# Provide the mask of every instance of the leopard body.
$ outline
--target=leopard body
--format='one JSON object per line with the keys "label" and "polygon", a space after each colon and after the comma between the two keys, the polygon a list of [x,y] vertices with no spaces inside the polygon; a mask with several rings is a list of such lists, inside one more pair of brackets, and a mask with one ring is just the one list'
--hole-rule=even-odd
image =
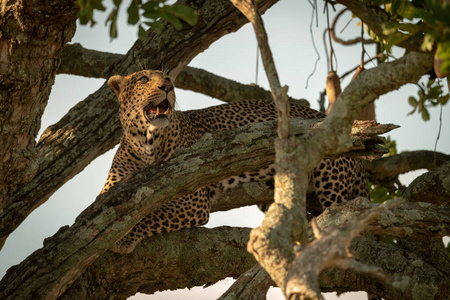
{"label": "leopard body", "polygon": [[[123,131],[119,148],[116,153],[104,187],[101,192],[105,192],[124,177],[151,164],[158,159],[169,159],[176,149],[187,147],[195,143],[206,133],[216,131],[233,129],[251,123],[275,120],[277,115],[272,101],[262,100],[253,100],[225,104],[204,109],[181,112],[175,110],[175,97],[174,86],[171,80],[165,73],[158,71],[143,70],[125,77],[119,76],[110,77],[108,84],[119,99],[119,116]],[[179,230],[208,223],[212,201],[218,194],[243,182],[272,180],[274,173],[274,165],[270,167],[230,177],[215,184],[200,188],[195,193],[183,196],[164,205],[157,211],[145,217],[138,223],[122,238],[116,242],[112,249],[114,252],[130,253],[143,238],[164,232]],[[362,162],[346,157],[335,159],[323,159],[310,175],[309,192],[316,197],[322,208],[360,196],[368,197],[368,192]],[[308,107],[291,104],[289,115],[306,119],[314,119],[325,118],[324,114]]]}

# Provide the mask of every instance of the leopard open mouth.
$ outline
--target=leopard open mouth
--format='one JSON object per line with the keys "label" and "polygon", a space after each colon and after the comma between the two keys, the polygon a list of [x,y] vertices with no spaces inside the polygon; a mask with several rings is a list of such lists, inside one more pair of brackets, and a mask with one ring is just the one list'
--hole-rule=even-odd
{"label": "leopard open mouth", "polygon": [[144,107],[144,115],[149,122],[150,122],[158,118],[167,118],[167,114],[169,110],[170,109],[168,100],[167,99],[155,106],[152,104],[150,104]]}

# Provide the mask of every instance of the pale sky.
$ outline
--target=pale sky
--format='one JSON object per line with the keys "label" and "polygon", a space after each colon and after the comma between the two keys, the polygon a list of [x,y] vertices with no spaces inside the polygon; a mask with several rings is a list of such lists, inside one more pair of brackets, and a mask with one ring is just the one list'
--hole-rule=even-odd
{"label": "pale sky", "polygon": [[[309,31],[309,27],[312,9],[307,1],[282,0],[263,16],[282,85],[289,85],[289,94],[294,97],[308,99],[312,107],[318,109],[317,99],[324,88],[327,71],[328,73],[322,41],[322,33],[327,21],[322,15],[323,2],[319,0],[319,28],[314,27],[315,41],[321,57],[316,71],[309,81],[308,89],[305,89],[307,76],[313,71],[316,58]],[[41,247],[43,239],[54,234],[62,226],[72,224],[77,215],[95,200],[103,185],[110,167],[115,148],[93,162],[82,172],[67,183],[43,205],[34,211],[20,227],[8,238],[0,255],[0,277],[4,274],[9,267],[20,262],[35,250]],[[418,89],[413,85],[409,85],[376,100],[377,121],[381,123],[395,123],[402,127],[388,134],[397,142],[398,151],[419,150],[433,150],[439,127],[439,107],[430,109],[431,120],[425,123],[418,114],[406,116],[411,109],[407,100],[410,95],[416,95]],[[194,59],[190,65],[244,83],[255,83],[256,41],[251,26],[247,25],[236,33],[224,37]],[[41,132],[50,125],[57,122],[70,108],[103,85],[104,79],[91,79],[66,75],[58,75],[43,119]],[[97,25],[93,28],[79,26],[72,42],[78,42],[87,48],[124,54],[133,44],[137,36],[137,28],[127,26],[124,22],[126,18],[124,10],[119,17],[119,38],[111,42],[104,24],[105,13],[96,15]],[[256,207],[250,207],[222,213],[213,213],[206,227],[214,227],[222,225],[254,227],[260,225],[263,215]],[[233,281],[228,279],[206,289],[198,288],[187,291],[163,292],[148,296],[140,295],[132,299],[177,299],[189,296],[195,299],[215,299],[223,293]],[[220,104],[220,101],[198,94],[178,89],[176,92],[178,101],[178,108],[182,110],[195,109]],[[342,48],[335,44],[335,51],[339,62],[338,75],[343,73],[359,64],[361,50],[360,46]],[[448,130],[450,126],[450,104],[442,109],[442,131],[436,150],[449,154],[450,142]],[[359,34],[358,20],[353,20],[343,34],[349,37]],[[259,68],[258,84],[269,89],[261,64]],[[365,299],[364,293],[343,294],[339,299]],[[270,290],[268,300],[283,299],[279,289]],[[422,171],[400,177],[407,184]],[[349,13],[343,19],[342,26],[351,17]],[[335,299],[335,295],[327,294],[327,299]],[[341,83],[344,89],[350,78]],[[395,52],[397,57],[401,56],[402,50]],[[370,55],[374,55],[373,48],[369,48]],[[125,7],[130,1],[124,1]],[[370,63],[366,68],[374,67]]]}

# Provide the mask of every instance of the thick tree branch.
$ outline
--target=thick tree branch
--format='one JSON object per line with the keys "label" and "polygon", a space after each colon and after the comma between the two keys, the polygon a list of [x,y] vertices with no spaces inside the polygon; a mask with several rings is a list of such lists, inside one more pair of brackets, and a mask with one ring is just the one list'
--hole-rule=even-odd
{"label": "thick tree branch", "polygon": [[84,48],[80,43],[75,43],[73,44],[67,44],[63,49],[61,56],[61,63],[57,71],[57,74],[65,74],[81,76],[91,78],[102,78],[107,79],[114,74],[110,74],[112,66],[120,62],[125,56],[125,55],[88,49]]}
{"label": "thick tree branch", "polygon": [[[285,280],[286,282],[284,289],[287,299],[322,299],[318,278],[321,271],[331,267],[337,267],[341,269],[354,269],[360,273],[364,268],[350,258],[349,248],[352,240],[359,235],[366,225],[377,218],[381,212],[392,207],[394,201],[381,204],[366,211],[343,226],[336,228],[332,227],[328,230],[323,231],[318,228],[314,219],[312,223],[314,232],[316,239],[306,247],[297,253]],[[379,268],[366,268],[370,270],[363,273],[372,273],[379,272]]]}
{"label": "thick tree branch", "polygon": [[444,205],[448,207],[450,206],[450,160],[436,169],[426,173],[416,178],[404,192],[404,196],[407,200],[416,202],[419,201],[432,203],[436,205]]}
{"label": "thick tree branch", "polygon": [[213,229],[199,228],[155,236],[142,242],[131,254],[125,255],[118,254],[108,251],[103,254],[59,299],[126,299],[138,292],[150,294],[160,291],[179,289],[213,284],[228,277],[237,277],[255,264],[255,260],[246,250],[246,244],[250,228],[221,227]]}
{"label": "thick tree branch", "polygon": [[381,158],[380,159],[365,163],[366,170],[369,178],[372,182],[384,184],[392,182],[399,174],[403,174],[411,171],[423,169],[432,170],[450,160],[450,155],[432,151],[418,150],[420,151],[413,151],[405,152],[390,156]]}
{"label": "thick tree branch", "polygon": [[[35,139],[38,133],[40,126],[41,117],[45,109],[59,63],[59,56],[63,46],[72,39],[76,25],[76,18],[79,8],[73,0],[51,1],[2,1],[0,9],[0,143],[0,212],[5,205],[6,199],[14,193],[19,187],[32,179],[38,170],[39,154],[35,147]],[[0,239],[0,249],[2,244]]]}
{"label": "thick tree branch", "polygon": [[[196,228],[155,236],[144,240],[130,255],[120,255],[107,251],[95,262],[87,270],[61,297],[65,299],[102,299],[116,297],[123,299],[138,292],[151,294],[158,291],[211,284],[227,276],[235,277],[253,266],[255,261],[252,255],[245,251],[250,229],[222,227],[213,229]],[[359,274],[351,270],[344,271],[331,268],[320,273],[321,290],[329,292],[334,291],[342,292],[363,290],[378,294],[386,299],[413,299],[411,291],[426,284],[436,290],[437,295],[445,295],[449,287],[449,279],[434,265],[422,260],[417,256],[391,245],[375,240],[370,236],[374,234],[392,234],[396,237],[403,237],[394,234],[401,232],[397,227],[411,228],[409,236],[418,238],[415,232],[429,232],[422,237],[436,236],[433,229],[435,220],[446,221],[445,231],[441,231],[438,235],[449,234],[449,214],[436,206],[422,207],[415,203],[403,203],[391,211],[384,212],[366,228],[367,237],[359,237],[354,240],[351,248],[354,255],[360,262],[381,268],[387,273],[410,277],[409,287],[404,293],[379,278]],[[351,202],[330,210],[317,220],[320,227],[325,230],[366,211],[372,207],[365,202]],[[417,224],[412,225],[404,216],[414,216],[429,229],[416,231]],[[438,218],[430,217],[429,210],[436,213]],[[200,261],[203,268],[197,268]],[[161,272],[161,270],[172,270],[169,272]],[[404,225],[401,220],[408,221]],[[260,273],[257,269],[252,273]],[[311,228],[308,235],[312,236]],[[15,272],[14,268],[8,272]]]}
{"label": "thick tree branch", "polygon": [[[444,208],[422,202],[413,203],[405,202],[380,213],[376,222],[368,222],[366,228],[363,233],[365,234],[386,235],[398,238],[405,237],[415,238],[434,237],[438,238],[450,234],[450,208],[446,207]],[[376,206],[368,201],[362,201],[363,197],[356,200],[340,205],[336,205],[328,209],[317,218],[317,223],[321,230],[327,230],[336,226],[336,220],[352,220],[368,210]],[[310,240],[312,238],[310,233]]]}
{"label": "thick tree branch", "polygon": [[[254,168],[263,168],[273,163],[274,149],[267,145],[272,145],[276,135],[276,125],[272,122],[253,124],[230,131],[215,132],[206,135],[196,144],[179,152],[166,162],[160,161],[150,166],[120,182],[108,192],[99,196],[97,200],[78,217],[74,225],[56,234],[53,238],[46,240],[44,247],[30,256],[11,272],[8,273],[0,283],[4,288],[0,293],[0,298],[5,299],[27,298],[33,295],[53,299],[61,295],[84,270],[143,217],[157,209],[162,205],[183,195],[194,193],[199,187],[218,181],[232,175],[237,175]],[[318,120],[297,120],[291,124],[293,134],[305,134]],[[54,278],[51,283],[47,282],[49,277]],[[164,174],[160,173],[163,167]]]}
{"label": "thick tree branch", "polygon": [[[175,84],[177,88],[189,90],[207,95],[225,102],[238,102],[243,100],[256,99],[271,99],[271,92],[258,86],[243,84],[237,82],[211,73],[204,70],[187,66],[177,77]],[[61,56],[62,60],[58,72],[60,74],[69,74],[87,77],[102,78],[109,79],[110,66],[116,63],[125,56],[124,55],[105,52],[101,52],[84,48],[79,44],[69,44],[64,48]],[[308,100],[302,99],[296,99],[289,97],[289,100],[300,105],[309,106]]]}
{"label": "thick tree branch", "polygon": [[[21,187],[12,197],[8,198],[4,210],[0,212],[0,247],[9,234],[36,208],[47,200],[62,185],[85,168],[91,161],[113,147],[118,143],[121,133],[120,125],[117,114],[118,104],[114,95],[106,84],[97,91],[71,109],[58,123],[48,128],[44,133],[38,145],[38,150],[40,154],[38,173],[29,183]],[[159,35],[151,31],[145,39],[137,41],[123,59],[111,68],[111,74],[126,75],[138,70],[141,64],[145,65],[152,69],[159,69],[163,66],[175,76],[199,53],[205,50],[211,44],[222,36],[237,30],[247,22],[246,18],[227,1],[201,0],[183,0],[182,2],[195,8],[199,14],[199,19],[197,25],[193,27],[188,27],[178,30],[169,25],[164,26],[164,35]],[[278,1],[276,0],[262,0],[259,7],[262,13]]]}
{"label": "thick tree branch", "polygon": [[[271,92],[255,85],[250,85],[242,84],[232,80],[215,75],[204,70],[198,69],[191,67],[186,67],[186,69],[178,75],[175,83],[178,88],[189,90],[207,95],[226,102],[235,102],[252,99],[271,99]],[[291,97],[288,97],[289,101],[299,105],[308,106],[310,105],[308,101],[304,99],[295,99]]]}

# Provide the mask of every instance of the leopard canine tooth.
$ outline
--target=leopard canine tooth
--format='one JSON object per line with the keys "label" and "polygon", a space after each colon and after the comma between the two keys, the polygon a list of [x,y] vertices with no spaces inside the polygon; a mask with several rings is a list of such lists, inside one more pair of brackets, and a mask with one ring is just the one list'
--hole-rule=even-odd
{"label": "leopard canine tooth", "polygon": [[157,105],[156,110],[156,115],[160,115],[159,107]]}

